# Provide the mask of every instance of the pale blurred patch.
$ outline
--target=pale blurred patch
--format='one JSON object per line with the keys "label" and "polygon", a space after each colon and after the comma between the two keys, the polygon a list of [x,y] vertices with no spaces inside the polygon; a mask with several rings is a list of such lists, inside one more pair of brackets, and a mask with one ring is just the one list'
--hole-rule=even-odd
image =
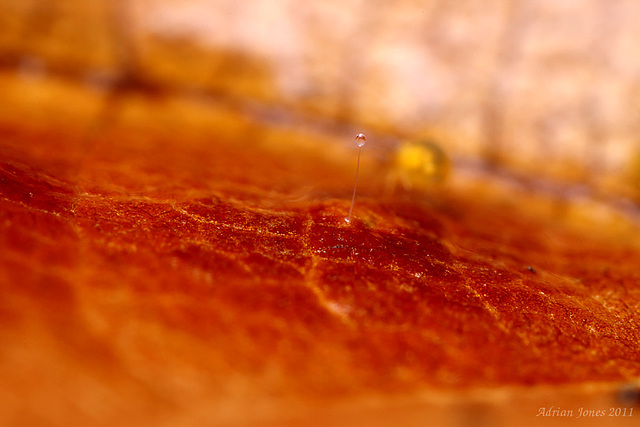
{"label": "pale blurred patch", "polygon": [[359,0],[329,0],[300,2],[292,0],[179,0],[84,1],[80,0],[0,0],[0,56],[5,70],[39,77],[59,74],[107,87],[125,78],[171,91],[201,94],[242,107],[258,108],[262,116],[292,125],[308,122],[316,129],[340,129],[345,125],[397,139],[438,134],[438,142],[452,158],[482,159],[491,165],[557,181],[588,184],[599,192],[639,198],[636,182],[640,127],[640,4],[632,0],[524,0],[402,1],[375,3]]}

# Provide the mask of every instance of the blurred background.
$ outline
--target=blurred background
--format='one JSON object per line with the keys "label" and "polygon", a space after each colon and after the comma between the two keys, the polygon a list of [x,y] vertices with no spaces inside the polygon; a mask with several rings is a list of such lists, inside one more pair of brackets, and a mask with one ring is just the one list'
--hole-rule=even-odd
{"label": "blurred background", "polygon": [[[565,196],[578,188],[579,194],[626,203],[640,219],[640,2],[629,0],[398,0],[391,2],[355,0],[0,0],[0,158],[27,152],[30,166],[64,182],[85,182],[78,194],[139,194],[160,199],[175,189],[188,189],[180,196],[186,200],[212,192],[214,178],[224,177],[238,183],[255,160],[250,153],[236,163],[216,161],[212,153],[222,147],[225,161],[238,153],[237,145],[254,139],[283,154],[282,164],[264,169],[283,172],[264,179],[252,176],[249,184],[306,196],[315,181],[302,175],[320,176],[328,197],[350,198],[355,156],[352,137],[360,131],[369,136],[363,163],[373,158],[391,157],[404,140],[430,140],[452,159],[453,175],[505,177]],[[93,372],[93,367],[77,371],[77,360],[36,340],[25,339],[18,328],[14,342],[32,342],[39,358],[44,379],[16,370],[14,384],[29,378],[25,391],[37,390],[37,407],[66,419],[68,411],[49,395],[70,372]],[[215,362],[206,359],[201,370],[165,369],[161,363],[143,372],[141,385],[163,383],[180,407],[194,396],[202,396],[203,413],[208,413],[211,403],[205,386],[218,382],[199,379]],[[502,405],[508,417],[529,417],[546,397],[516,396],[516,405]],[[454,412],[461,425],[493,424],[493,416],[481,405]],[[236,389],[220,391],[241,396],[238,414],[246,411],[253,383],[230,382]],[[123,352],[133,367],[147,366],[147,355],[125,340]],[[366,188],[372,176],[386,170],[363,166],[359,198],[379,196]],[[557,406],[576,406],[590,391],[578,389],[553,402]],[[411,401],[392,407],[391,420],[423,409]],[[128,325],[139,301],[116,304]],[[109,403],[84,392],[91,415]],[[141,396],[137,383],[129,393],[107,395],[127,407],[128,396]],[[166,341],[140,327],[140,336],[158,340],[150,348],[166,349]],[[301,138],[323,148],[297,155]],[[170,405],[154,396],[148,398],[150,413]],[[16,365],[6,364],[5,373],[32,360],[15,351]],[[70,383],[59,390],[90,390],[94,383]],[[30,316],[31,293],[24,303],[11,304]],[[190,349],[180,341],[166,359]],[[601,400],[586,401],[593,407],[606,407],[610,400]],[[86,298],[90,305],[103,300],[101,292]],[[6,392],[19,408],[24,396]],[[80,290],[93,278],[83,270]],[[235,407],[222,400],[218,405],[233,414]],[[109,376],[103,383],[120,392]],[[58,237],[49,240],[58,252]],[[348,157],[333,156],[351,149]],[[62,368],[48,368],[62,360]],[[192,394],[180,392],[193,386]],[[470,190],[471,198],[483,197]]]}
{"label": "blurred background", "polygon": [[640,25],[640,5],[632,0],[495,0],[367,2],[363,0],[317,1],[270,0],[237,2],[230,0],[20,0],[0,0],[0,61],[4,71],[32,79],[49,77],[71,79],[94,89],[109,91],[124,89],[205,98],[261,120],[329,133],[350,126],[393,138],[427,136],[439,143],[459,164],[478,164],[565,182],[586,184],[595,190],[637,199],[640,187]]}
{"label": "blurred background", "polygon": [[[640,25],[640,5],[634,0],[493,0],[368,2],[363,0],[335,0],[300,2],[292,0],[233,1],[229,0],[0,0],[0,61],[3,71],[31,79],[51,77],[73,80],[98,91],[137,90],[146,93],[197,97],[227,106],[259,120],[324,132],[341,131],[346,125],[395,139],[423,136],[436,140],[460,165],[477,164],[564,182],[587,184],[591,189],[637,199],[640,189]],[[9,109],[6,102],[0,113]]]}

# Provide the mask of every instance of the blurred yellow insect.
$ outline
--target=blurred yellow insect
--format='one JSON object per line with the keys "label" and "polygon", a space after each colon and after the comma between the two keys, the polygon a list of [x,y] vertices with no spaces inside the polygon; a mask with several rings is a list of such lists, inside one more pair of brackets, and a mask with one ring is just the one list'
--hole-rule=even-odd
{"label": "blurred yellow insect", "polygon": [[436,184],[444,181],[449,174],[450,162],[444,151],[435,143],[428,139],[417,139],[402,142],[391,158],[386,179],[385,186],[386,192],[394,192],[400,190],[410,192],[420,192],[430,189]]}

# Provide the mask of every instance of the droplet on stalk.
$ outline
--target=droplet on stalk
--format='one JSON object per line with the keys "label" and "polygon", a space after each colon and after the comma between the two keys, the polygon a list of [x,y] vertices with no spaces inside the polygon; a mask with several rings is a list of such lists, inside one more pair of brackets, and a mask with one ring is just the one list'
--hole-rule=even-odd
{"label": "droplet on stalk", "polygon": [[358,153],[356,169],[354,187],[352,199],[350,209],[348,215],[345,219],[345,222],[350,223],[351,221],[351,217],[355,200],[357,184],[359,169],[360,156],[361,152],[361,148],[365,145],[366,141],[366,137],[363,133],[358,133],[355,138],[355,142],[358,147]]}

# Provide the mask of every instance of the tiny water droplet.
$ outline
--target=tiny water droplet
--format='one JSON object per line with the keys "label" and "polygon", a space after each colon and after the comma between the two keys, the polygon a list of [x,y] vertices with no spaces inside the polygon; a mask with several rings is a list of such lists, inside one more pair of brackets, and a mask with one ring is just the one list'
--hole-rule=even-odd
{"label": "tiny water droplet", "polygon": [[351,221],[351,217],[355,200],[357,184],[359,170],[360,156],[361,148],[366,144],[366,138],[364,134],[360,133],[355,136],[355,141],[358,146],[358,154],[356,168],[354,187],[352,199],[350,209],[348,215],[344,220],[348,223],[352,222]]}

